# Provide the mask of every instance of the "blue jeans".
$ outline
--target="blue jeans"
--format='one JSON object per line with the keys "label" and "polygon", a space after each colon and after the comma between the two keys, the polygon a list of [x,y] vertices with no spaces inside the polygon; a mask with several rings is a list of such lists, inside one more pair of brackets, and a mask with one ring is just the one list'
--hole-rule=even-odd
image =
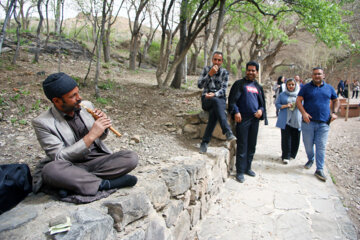
{"label": "blue jeans", "polygon": [[312,121],[309,123],[302,122],[302,127],[301,127],[303,135],[303,140],[307,156],[309,161],[314,161],[315,154],[314,153],[314,144],[316,148],[316,170],[322,170],[324,165],[327,139],[328,138],[329,126],[327,123],[321,122],[314,122]]}

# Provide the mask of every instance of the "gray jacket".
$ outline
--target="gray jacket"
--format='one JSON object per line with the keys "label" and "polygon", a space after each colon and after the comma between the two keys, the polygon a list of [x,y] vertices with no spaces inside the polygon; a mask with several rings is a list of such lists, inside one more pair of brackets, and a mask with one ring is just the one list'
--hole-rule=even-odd
{"label": "gray jacket", "polygon": [[[50,161],[61,159],[76,163],[79,160],[84,158],[90,151],[86,146],[84,141],[82,139],[76,142],[74,134],[71,128],[63,116],[53,105],[51,108],[32,120],[32,124],[34,128],[37,138],[43,150],[45,151],[47,158],[43,159],[38,165],[34,175],[33,187],[33,191],[36,192],[40,189],[42,183],[41,174],[41,170],[44,165]],[[80,115],[89,131],[94,123],[94,119],[83,107],[80,112]],[[111,154],[111,150],[106,147],[106,145],[101,141],[107,137],[108,130],[106,130],[102,136],[94,141],[104,152]],[[91,109],[95,108],[90,101],[83,101],[82,104]]]}

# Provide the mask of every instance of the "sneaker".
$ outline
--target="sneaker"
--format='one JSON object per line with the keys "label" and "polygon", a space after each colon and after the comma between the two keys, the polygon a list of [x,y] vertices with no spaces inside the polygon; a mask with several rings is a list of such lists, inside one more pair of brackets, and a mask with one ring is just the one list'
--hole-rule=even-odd
{"label": "sneaker", "polygon": [[314,174],[317,178],[325,182],[327,179],[327,178],[324,173],[323,170],[316,170],[316,172]]}
{"label": "sneaker", "polygon": [[200,146],[200,153],[206,153],[207,152],[208,144],[209,143],[203,142],[202,142]]}
{"label": "sneaker", "polygon": [[232,131],[228,131],[228,133],[227,131],[225,135],[228,142],[229,140],[231,142],[236,140],[236,138],[233,134]]}
{"label": "sneaker", "polygon": [[256,175],[256,174],[253,170],[249,169],[246,173],[248,175],[252,177],[255,177]]}
{"label": "sneaker", "polygon": [[309,160],[304,166],[305,169],[310,169],[312,167],[313,163],[314,162]]}
{"label": "sneaker", "polygon": [[245,181],[244,174],[242,173],[237,173],[236,176],[236,180],[241,183],[243,183]]}
{"label": "sneaker", "polygon": [[284,165],[289,164],[290,160],[289,162],[289,159],[282,159],[283,164],[286,164]]}

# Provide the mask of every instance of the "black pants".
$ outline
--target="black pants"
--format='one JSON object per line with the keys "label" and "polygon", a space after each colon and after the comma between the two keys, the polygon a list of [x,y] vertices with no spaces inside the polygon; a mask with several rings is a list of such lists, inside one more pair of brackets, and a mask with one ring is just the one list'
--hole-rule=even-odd
{"label": "black pants", "polygon": [[209,117],[207,126],[204,135],[202,139],[203,142],[209,143],[213,132],[216,126],[217,121],[219,121],[223,134],[224,134],[230,130],[229,124],[228,124],[225,110],[226,108],[226,99],[224,98],[213,97],[211,98],[206,98],[202,95],[202,107],[204,111],[208,111],[209,113]]}
{"label": "black pants", "polygon": [[353,91],[352,97],[353,99],[356,94],[356,98],[357,100],[358,96],[359,91]]}
{"label": "black pants", "polygon": [[243,118],[241,122],[236,125],[237,148],[236,159],[236,169],[237,173],[244,173],[251,169],[252,160],[255,153],[259,126],[259,119],[252,117],[247,118]]}
{"label": "black pants", "polygon": [[291,127],[288,125],[286,125],[285,129],[281,129],[281,141],[282,155],[282,159],[286,159],[295,158],[297,154],[299,148],[300,138],[301,133],[298,129]]}

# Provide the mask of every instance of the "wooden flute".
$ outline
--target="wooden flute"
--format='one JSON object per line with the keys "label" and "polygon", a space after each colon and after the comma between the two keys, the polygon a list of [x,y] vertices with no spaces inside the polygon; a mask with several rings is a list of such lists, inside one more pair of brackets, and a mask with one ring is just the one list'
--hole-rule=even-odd
{"label": "wooden flute", "polygon": [[[99,116],[95,114],[95,112],[84,105],[85,104],[80,103],[79,105],[85,109],[86,111],[87,109],[87,112],[91,114],[96,121],[99,117]],[[113,132],[113,133],[119,137],[123,136],[116,130],[111,126],[111,127],[108,128]]]}

